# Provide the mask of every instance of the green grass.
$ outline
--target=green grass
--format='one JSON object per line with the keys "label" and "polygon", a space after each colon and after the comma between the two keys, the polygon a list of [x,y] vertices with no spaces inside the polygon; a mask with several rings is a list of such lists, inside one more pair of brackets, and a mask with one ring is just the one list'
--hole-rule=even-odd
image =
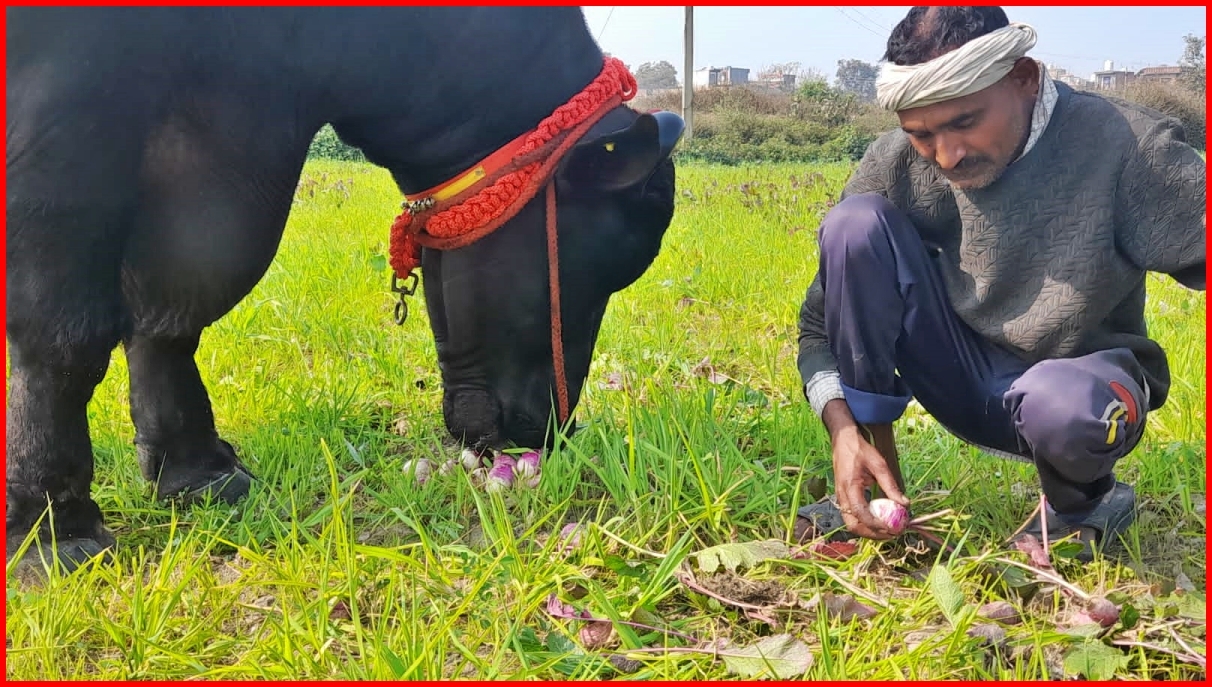
{"label": "green grass", "polygon": [[[153,501],[136,467],[127,403],[128,379],[120,351],[89,409],[98,465],[95,494],[119,540],[117,562],[33,586],[7,583],[6,674],[9,679],[337,678],[342,679],[534,678],[725,679],[729,665],[684,637],[617,622],[604,648],[585,649],[581,621],[554,618],[545,611],[550,594],[598,617],[659,627],[706,643],[727,638],[737,649],[768,635],[789,634],[806,644],[815,660],[803,676],[820,680],[1060,678],[1080,647],[1120,678],[1200,678],[1204,671],[1151,648],[1111,648],[1063,629],[1055,591],[1021,599],[1014,584],[987,576],[989,559],[1034,506],[1038,488],[1031,468],[982,455],[947,435],[915,408],[899,426],[905,474],[919,513],[948,506],[964,516],[954,531],[964,550],[951,558],[899,543],[862,542],[856,554],[840,562],[778,558],[712,577],[700,570],[694,552],[716,544],[787,538],[794,508],[807,500],[811,479],[829,475],[829,443],[800,393],[794,362],[796,313],[815,266],[815,227],[849,172],[849,166],[682,167],[677,217],[656,263],[637,284],[615,297],[607,314],[579,416],[588,426],[563,450],[547,458],[540,488],[503,497],[474,490],[462,470],[417,487],[400,469],[409,458],[454,455],[442,432],[439,375],[423,307],[402,328],[393,324],[384,249],[398,197],[385,171],[354,163],[308,164],[279,256],[260,285],[236,310],[205,333],[198,357],[222,434],[235,445],[260,481],[238,509],[204,505],[178,511]],[[1173,616],[1188,643],[1203,647],[1203,621],[1180,622],[1191,607],[1162,604],[1178,580],[1205,588],[1205,299],[1163,278],[1150,277],[1150,330],[1170,353],[1175,381],[1169,404],[1151,416],[1145,442],[1121,465],[1120,478],[1136,483],[1142,511],[1126,554],[1084,567],[1059,559],[1058,572],[1089,594],[1134,594],[1141,624],[1113,636],[1178,649],[1159,618]],[[1006,660],[998,662],[970,634],[974,607],[1000,598],[1016,604],[1026,621],[1006,628]],[[825,611],[830,595],[853,594],[877,611],[870,619],[846,619]],[[766,621],[689,589],[678,577],[688,571],[721,596],[765,607]],[[551,534],[569,522],[590,523],[577,550],[562,554]],[[938,586],[942,569],[954,584]]]}

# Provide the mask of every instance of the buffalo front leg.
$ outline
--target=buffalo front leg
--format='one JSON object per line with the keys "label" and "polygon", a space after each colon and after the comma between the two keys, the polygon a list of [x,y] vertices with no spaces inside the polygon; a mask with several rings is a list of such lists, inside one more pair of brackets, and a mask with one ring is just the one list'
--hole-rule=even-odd
{"label": "buffalo front leg", "polygon": [[115,539],[103,525],[101,509],[90,496],[94,467],[86,410],[95,388],[105,375],[113,342],[95,341],[90,344],[73,346],[67,358],[49,355],[43,350],[10,341],[11,366],[6,424],[6,562],[11,559],[34,528],[38,539],[28,552],[24,563],[53,562],[55,552],[67,571],[112,547]]}
{"label": "buffalo front leg", "polygon": [[32,531],[36,538],[19,567],[57,559],[68,571],[112,546],[115,538],[104,528],[101,510],[89,493],[95,468],[86,410],[96,387],[106,374],[112,352],[129,323],[121,304],[119,281],[122,206],[103,203],[69,206],[22,200],[29,193],[30,175],[10,171],[6,276],[6,328],[10,363],[6,416],[6,560],[10,562]]}
{"label": "buffalo front leg", "polygon": [[131,384],[130,405],[140,468],[144,477],[156,486],[157,496],[162,499],[177,498],[187,502],[212,497],[222,502],[234,503],[248,494],[252,477],[238,459],[232,446],[218,436],[208,395],[194,359],[200,335],[175,338],[153,337],[136,335],[124,342]]}

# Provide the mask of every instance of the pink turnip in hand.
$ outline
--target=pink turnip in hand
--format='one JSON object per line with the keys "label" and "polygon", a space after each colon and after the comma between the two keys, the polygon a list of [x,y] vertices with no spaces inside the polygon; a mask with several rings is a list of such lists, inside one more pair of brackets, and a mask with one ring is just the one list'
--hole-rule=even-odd
{"label": "pink turnip in hand", "polygon": [[875,498],[869,504],[869,512],[895,536],[911,532],[943,548],[952,549],[937,534],[943,534],[946,530],[933,521],[953,517],[953,510],[947,509],[926,515],[911,518],[908,508],[888,498]]}
{"label": "pink turnip in hand", "polygon": [[886,498],[877,498],[870,501],[869,508],[872,515],[883,524],[894,534],[902,534],[908,526],[910,521],[908,509],[898,503]]}

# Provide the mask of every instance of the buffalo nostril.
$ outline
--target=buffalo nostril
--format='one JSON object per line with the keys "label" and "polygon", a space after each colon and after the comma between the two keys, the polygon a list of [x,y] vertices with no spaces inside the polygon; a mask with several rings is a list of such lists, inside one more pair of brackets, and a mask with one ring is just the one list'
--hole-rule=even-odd
{"label": "buffalo nostril", "polygon": [[501,407],[493,396],[483,389],[454,389],[448,391],[443,400],[443,415],[448,430],[454,439],[481,451],[498,447],[500,436]]}

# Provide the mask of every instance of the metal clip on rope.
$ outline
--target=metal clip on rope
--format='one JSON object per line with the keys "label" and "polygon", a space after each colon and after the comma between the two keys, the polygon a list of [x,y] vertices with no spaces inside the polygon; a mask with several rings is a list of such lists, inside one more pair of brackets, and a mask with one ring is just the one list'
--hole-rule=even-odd
{"label": "metal clip on rope", "polygon": [[392,277],[391,290],[399,295],[394,311],[394,318],[397,325],[403,325],[407,319],[409,310],[406,298],[414,294],[418,285],[418,277],[415,271],[409,274],[404,280],[400,280],[397,274],[393,273]]}

